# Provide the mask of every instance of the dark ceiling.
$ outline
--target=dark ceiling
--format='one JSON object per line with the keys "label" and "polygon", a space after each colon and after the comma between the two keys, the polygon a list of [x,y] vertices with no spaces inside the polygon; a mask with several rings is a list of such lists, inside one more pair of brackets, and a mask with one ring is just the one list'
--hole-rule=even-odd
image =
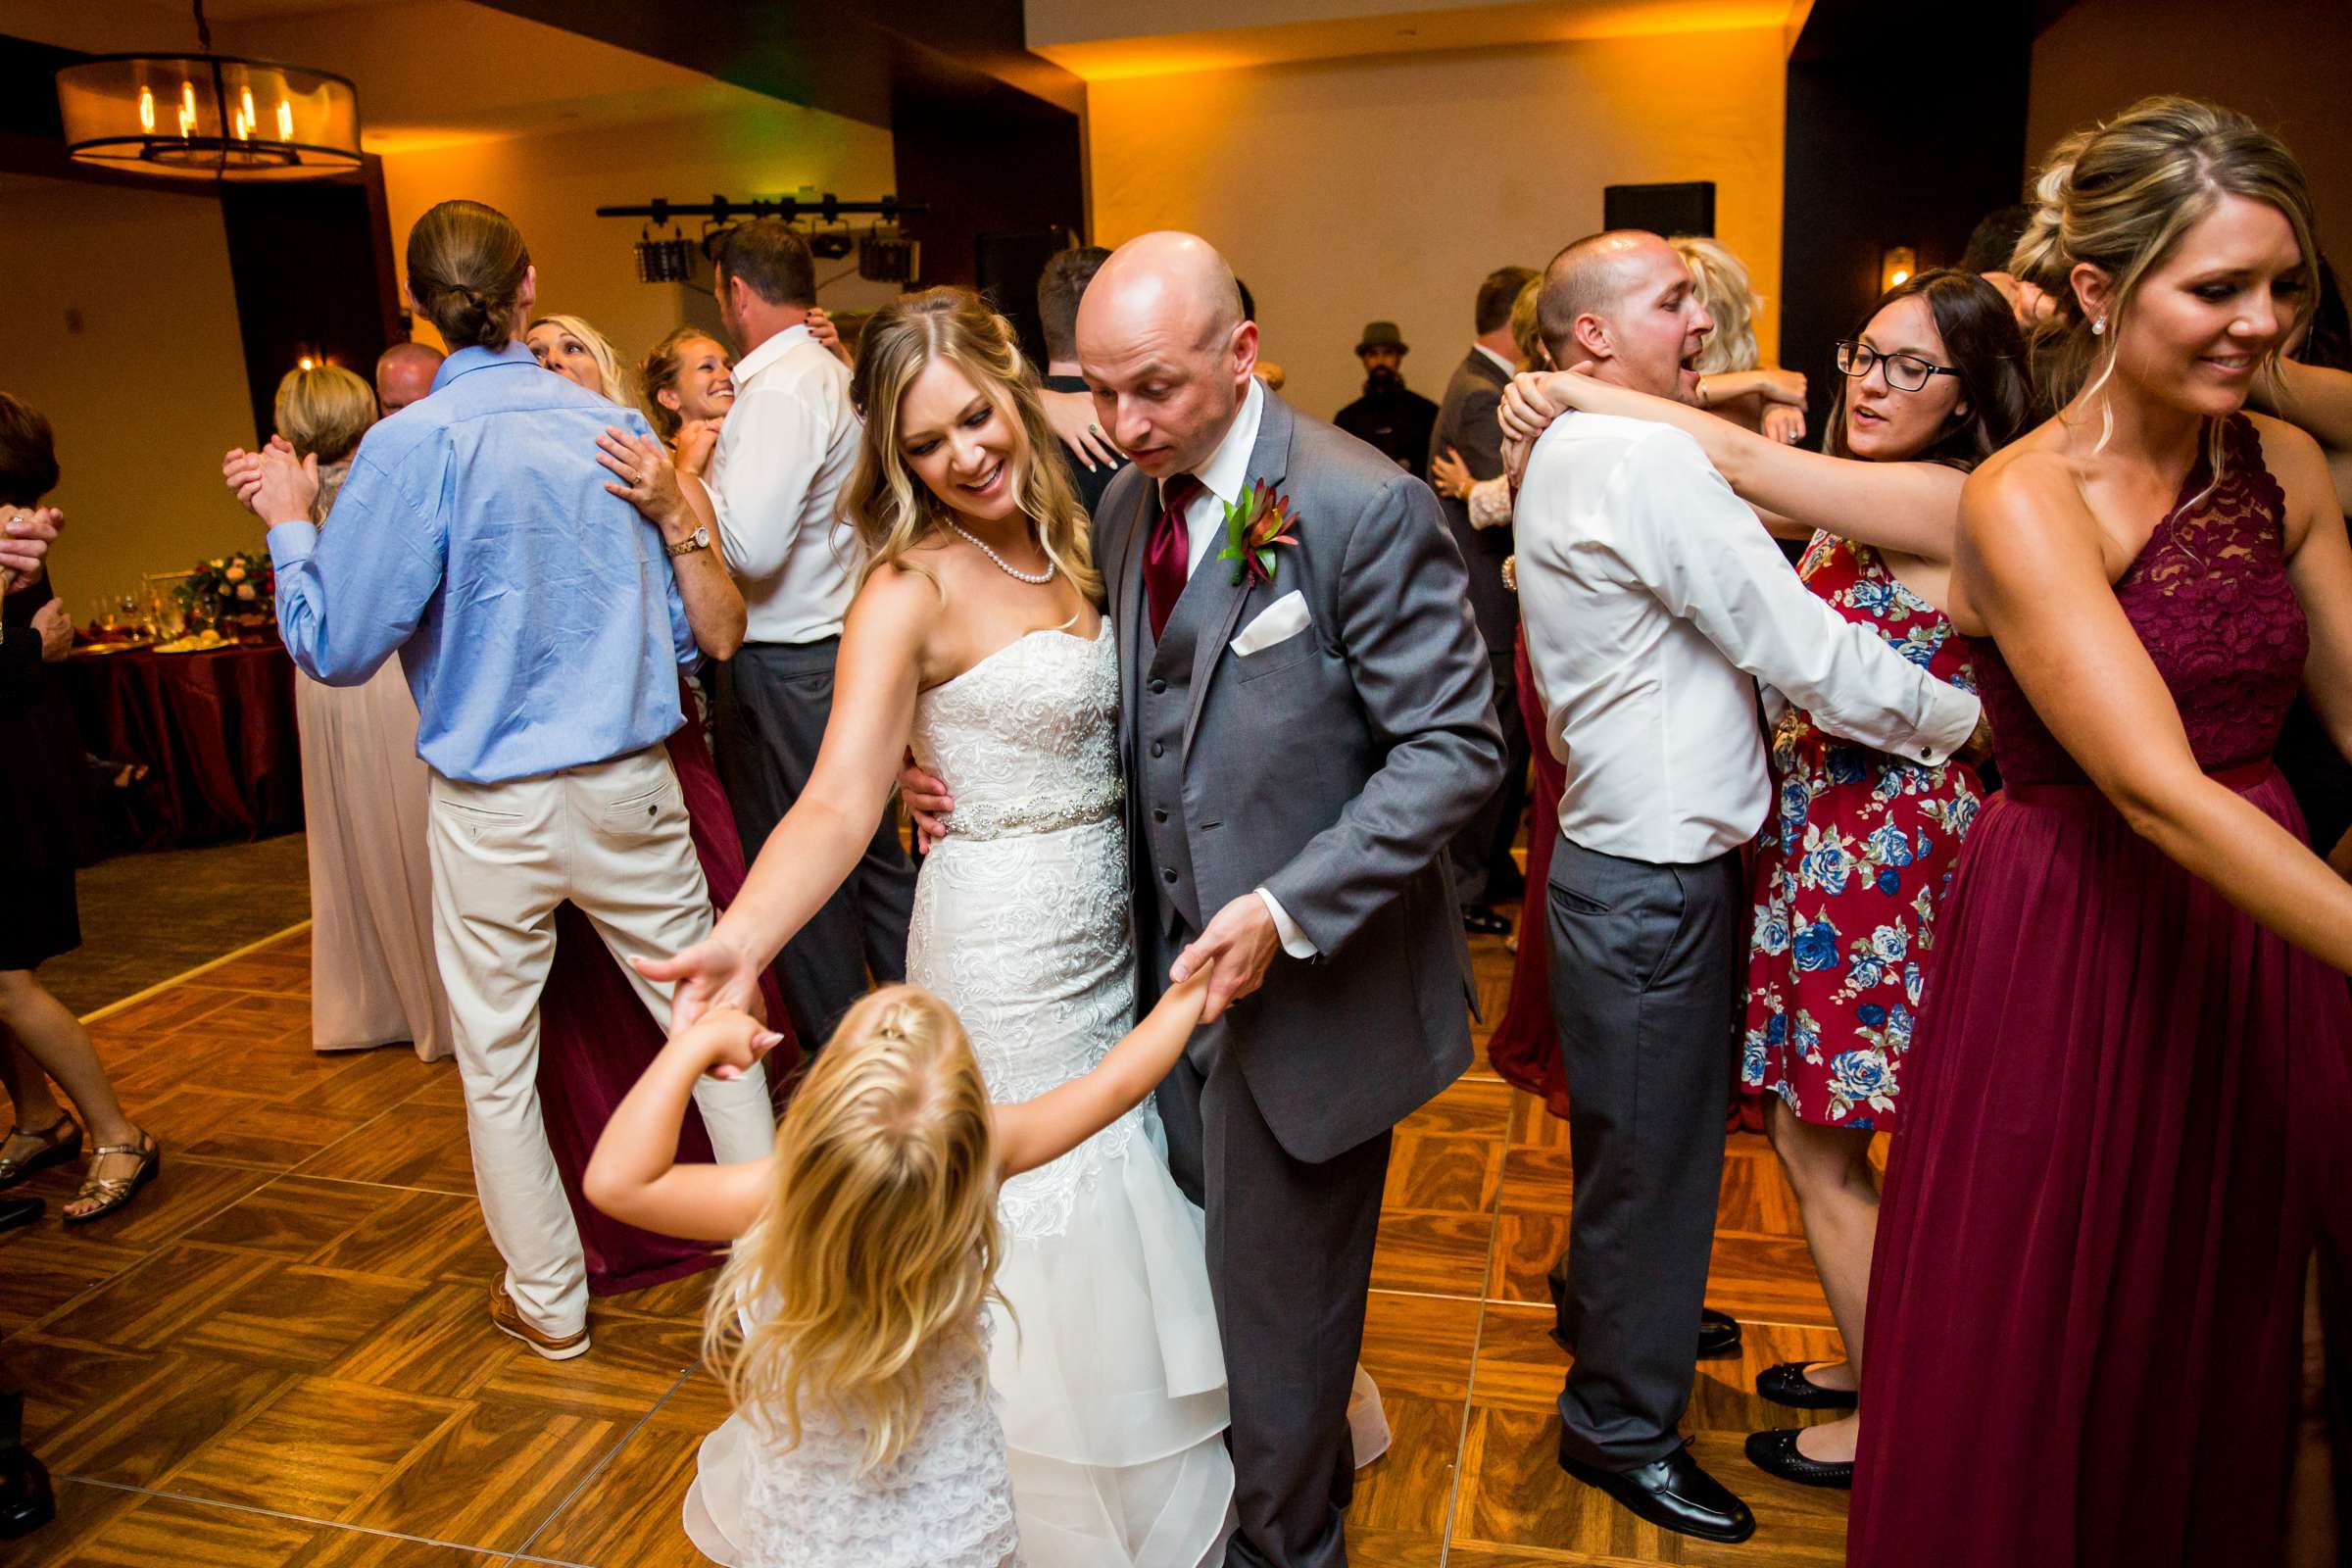
{"label": "dark ceiling", "polygon": [[938,107],[963,101],[996,117],[1062,118],[1079,112],[1085,91],[1080,79],[1026,49],[1021,0],[877,0],[815,6],[807,0],[694,0],[650,6],[642,0],[482,0],[499,10],[685,67],[771,96],[889,128],[910,103]]}

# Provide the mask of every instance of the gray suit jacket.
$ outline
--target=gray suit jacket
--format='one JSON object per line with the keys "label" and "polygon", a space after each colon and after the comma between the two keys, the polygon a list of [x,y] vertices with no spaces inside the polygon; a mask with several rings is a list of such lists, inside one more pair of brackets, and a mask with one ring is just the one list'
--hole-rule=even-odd
{"label": "gray suit jacket", "polygon": [[[1430,444],[1432,458],[1453,447],[1476,480],[1494,478],[1503,472],[1498,408],[1509,374],[1475,347],[1453,373],[1446,392]],[[1467,565],[1472,610],[1490,656],[1510,657],[1519,620],[1518,601],[1503,584],[1500,566],[1513,550],[1513,530],[1507,524],[1478,530],[1471,527],[1466,501],[1440,497],[1443,514]]]}
{"label": "gray suit jacket", "polygon": [[[1448,1085],[1471,1061],[1466,1004],[1471,979],[1458,907],[1442,863],[1445,847],[1499,783],[1503,757],[1487,658],[1466,612],[1463,567],[1427,486],[1364,444],[1268,395],[1248,473],[1291,498],[1299,547],[1281,550],[1272,582],[1233,584],[1231,562],[1201,562],[1185,595],[1207,594],[1181,734],[1182,825],[1192,877],[1170,905],[1197,931],[1228,902],[1264,886],[1319,950],[1312,963],[1278,954],[1261,992],[1238,1004],[1219,1026],[1271,1130],[1294,1158],[1319,1163],[1387,1129]],[[1157,484],[1133,467],[1114,479],[1097,515],[1097,545],[1118,636],[1139,953],[1150,953],[1161,906],[1137,761],[1145,549],[1158,507]],[[1305,632],[1242,658],[1227,645],[1253,615],[1292,591],[1303,595],[1312,620]],[[1156,998],[1166,979],[1146,960],[1142,998]]]}

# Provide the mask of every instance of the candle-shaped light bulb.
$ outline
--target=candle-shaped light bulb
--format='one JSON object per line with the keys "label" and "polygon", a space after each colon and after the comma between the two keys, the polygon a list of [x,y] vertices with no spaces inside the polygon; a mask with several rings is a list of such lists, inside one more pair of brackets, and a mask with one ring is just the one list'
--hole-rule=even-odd
{"label": "candle-shaped light bulb", "polygon": [[278,131],[278,138],[282,141],[292,141],[294,132],[293,117],[289,101],[281,98],[276,109],[276,121]]}
{"label": "candle-shaped light bulb", "polygon": [[182,138],[191,136],[196,123],[197,115],[194,89],[192,83],[184,81],[178,117],[179,133]]}
{"label": "candle-shaped light bulb", "polygon": [[143,131],[152,134],[156,124],[156,113],[153,93],[151,87],[141,85],[139,97],[139,117]]}

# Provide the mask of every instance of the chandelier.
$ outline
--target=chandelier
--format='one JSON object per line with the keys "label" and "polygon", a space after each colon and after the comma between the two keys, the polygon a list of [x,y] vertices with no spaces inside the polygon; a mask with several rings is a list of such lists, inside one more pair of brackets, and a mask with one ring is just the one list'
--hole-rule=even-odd
{"label": "chandelier", "polygon": [[343,172],[361,167],[359,119],[354,84],[343,76],[300,67],[214,54],[201,0],[193,0],[200,53],[98,56],[58,70],[56,83],[66,141],[73,159],[98,166],[155,175],[246,180],[303,179]]}

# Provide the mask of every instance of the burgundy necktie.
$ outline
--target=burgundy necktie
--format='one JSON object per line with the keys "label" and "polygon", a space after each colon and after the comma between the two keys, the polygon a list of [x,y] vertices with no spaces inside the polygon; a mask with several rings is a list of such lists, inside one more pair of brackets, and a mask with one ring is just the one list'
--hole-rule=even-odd
{"label": "burgundy necktie", "polygon": [[1200,481],[1190,473],[1172,475],[1161,487],[1163,508],[1148,544],[1144,569],[1149,614],[1155,643],[1159,638],[1189,576],[1189,533],[1184,514],[1186,506],[1202,488]]}

